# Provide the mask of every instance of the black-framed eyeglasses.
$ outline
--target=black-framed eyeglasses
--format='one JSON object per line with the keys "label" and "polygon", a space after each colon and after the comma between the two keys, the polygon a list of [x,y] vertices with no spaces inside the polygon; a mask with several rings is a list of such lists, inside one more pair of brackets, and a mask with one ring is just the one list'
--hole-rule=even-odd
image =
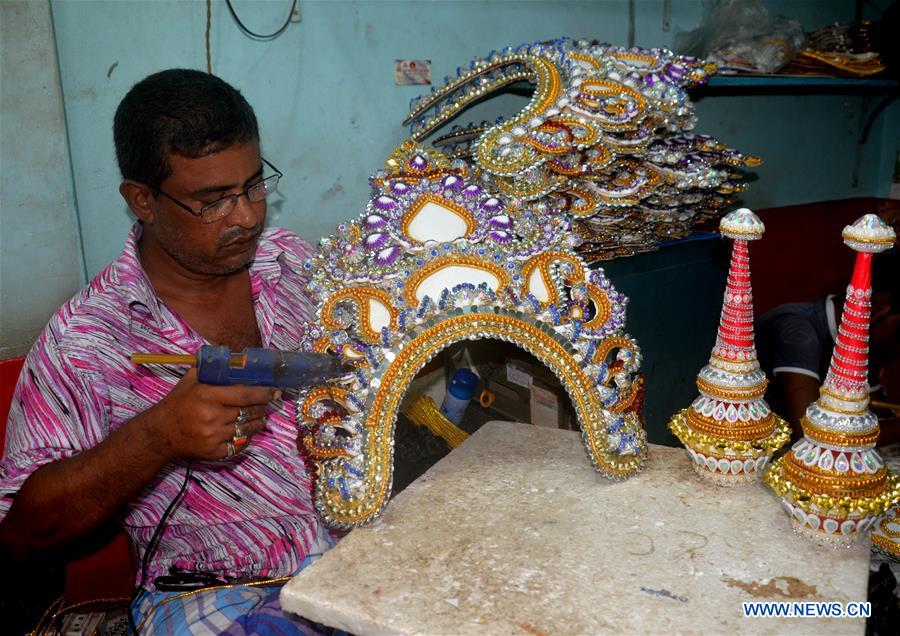
{"label": "black-framed eyeglasses", "polygon": [[233,211],[240,197],[246,195],[251,202],[258,202],[263,200],[270,194],[276,191],[279,180],[284,175],[272,164],[261,157],[262,161],[277,174],[266,177],[250,186],[242,192],[225,196],[217,200],[202,206],[199,212],[181,201],[157,188],[155,190],[191,214],[200,217],[201,223],[205,224],[214,222],[226,217]]}

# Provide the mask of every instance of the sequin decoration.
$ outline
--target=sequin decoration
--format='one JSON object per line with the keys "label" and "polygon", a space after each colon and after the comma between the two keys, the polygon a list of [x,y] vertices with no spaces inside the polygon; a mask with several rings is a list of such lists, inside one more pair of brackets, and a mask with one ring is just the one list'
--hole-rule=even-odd
{"label": "sequin decoration", "polygon": [[414,140],[422,141],[474,104],[507,89],[533,87],[530,101],[516,116],[489,124],[457,126],[433,142],[450,157],[470,160],[474,172],[481,172],[481,186],[526,201],[546,201],[579,219],[573,228],[578,253],[589,263],[655,249],[661,242],[686,236],[695,224],[718,215],[743,188],[741,168],[758,165],[758,158],[745,156],[709,136],[693,133],[697,118],[687,90],[705,82],[715,67],[699,59],[676,55],[664,49],[623,48],[566,39],[510,47],[477,60],[430,94],[413,101],[407,120]]}

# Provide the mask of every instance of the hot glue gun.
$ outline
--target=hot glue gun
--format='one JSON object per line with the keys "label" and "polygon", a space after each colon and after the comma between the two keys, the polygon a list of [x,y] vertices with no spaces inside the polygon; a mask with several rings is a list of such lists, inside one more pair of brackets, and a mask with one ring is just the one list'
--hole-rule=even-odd
{"label": "hot glue gun", "polygon": [[238,353],[232,353],[227,346],[202,345],[196,355],[133,353],[130,360],[136,364],[185,364],[196,366],[198,379],[203,383],[217,385],[244,385],[286,388],[318,385],[352,371],[352,367],[343,363],[339,358],[325,353],[294,352],[263,348],[248,348]]}

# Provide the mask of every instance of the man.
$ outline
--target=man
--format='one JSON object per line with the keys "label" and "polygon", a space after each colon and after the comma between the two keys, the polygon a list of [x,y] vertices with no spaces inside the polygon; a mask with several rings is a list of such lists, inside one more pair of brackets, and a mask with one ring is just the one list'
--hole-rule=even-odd
{"label": "man", "polygon": [[132,606],[144,634],[162,627],[174,633],[260,633],[308,630],[311,626],[292,622],[279,611],[276,587],[264,585],[201,593],[173,602],[157,603],[203,582],[244,582],[292,575],[333,544],[330,534],[319,524],[312,505],[310,477],[296,449],[295,394],[262,387],[204,385],[185,367],[135,367],[128,358],[132,352],[195,353],[202,344],[212,343],[240,350],[251,345],[296,350],[306,322],[315,316],[301,263],[312,251],[299,237],[280,229],[264,230],[267,195],[274,191],[281,173],[261,157],[256,115],[241,94],[222,80],[198,71],[168,70],[149,76],[131,89],[117,109],[113,126],[117,157],[123,179],[119,191],[137,218],[122,254],[54,315],[27,357],[10,410],[6,448],[0,469],[0,539],[9,552],[23,556],[64,546],[116,517],[124,526],[143,561],[136,582],[144,590]]}

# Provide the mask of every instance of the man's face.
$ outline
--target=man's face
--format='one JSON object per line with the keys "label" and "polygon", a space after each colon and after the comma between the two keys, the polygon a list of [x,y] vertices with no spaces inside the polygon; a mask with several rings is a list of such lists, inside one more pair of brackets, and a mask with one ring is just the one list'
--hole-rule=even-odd
{"label": "man's face", "polygon": [[[258,239],[263,229],[266,213],[266,201],[252,202],[245,196],[241,196],[228,216],[204,225],[198,216],[192,215],[161,194],[156,200],[157,206],[154,222],[144,231],[150,231],[163,250],[179,265],[190,273],[222,275],[235,272],[246,266],[254,257]],[[204,206],[228,195],[240,193],[263,178],[258,140],[249,142],[238,143],[220,151],[198,158],[169,155],[171,173],[160,185],[161,190],[197,211]]]}

